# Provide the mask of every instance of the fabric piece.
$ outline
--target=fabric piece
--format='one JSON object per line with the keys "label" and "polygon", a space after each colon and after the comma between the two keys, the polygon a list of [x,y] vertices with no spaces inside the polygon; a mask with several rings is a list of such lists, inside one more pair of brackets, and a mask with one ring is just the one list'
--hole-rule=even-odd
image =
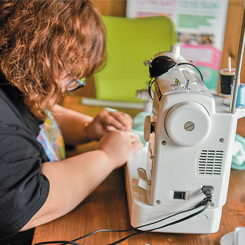
{"label": "fabric piece", "polygon": [[149,143],[144,140],[144,127],[145,117],[149,115],[151,115],[151,113],[145,112],[140,112],[133,118],[133,122],[132,131],[134,132],[139,136],[141,141],[144,145],[145,146],[149,145],[147,144]]}
{"label": "fabric piece", "polygon": [[49,116],[40,127],[41,130],[37,138],[38,141],[42,144],[47,156],[48,156],[51,162],[54,162],[59,161],[65,159],[65,146],[62,134],[57,123],[54,118],[51,112],[49,112]]}
{"label": "fabric piece", "polygon": [[237,134],[236,133],[234,146],[233,148],[232,159],[232,163],[231,167],[232,169],[243,170],[245,169],[245,139],[241,136]]}

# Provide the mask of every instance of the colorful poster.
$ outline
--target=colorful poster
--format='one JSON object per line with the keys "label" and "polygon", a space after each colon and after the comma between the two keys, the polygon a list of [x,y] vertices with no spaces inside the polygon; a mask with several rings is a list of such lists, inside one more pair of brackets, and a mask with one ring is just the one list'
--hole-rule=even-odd
{"label": "colorful poster", "polygon": [[208,0],[204,1],[196,0],[184,0],[186,1],[178,0],[127,0],[127,17],[140,17],[160,15],[165,15],[171,18],[176,26],[177,36],[177,42],[181,49],[181,55],[187,60],[194,61],[203,74],[205,84],[212,92],[216,92],[218,84],[220,66],[221,62],[227,14],[229,0]]}

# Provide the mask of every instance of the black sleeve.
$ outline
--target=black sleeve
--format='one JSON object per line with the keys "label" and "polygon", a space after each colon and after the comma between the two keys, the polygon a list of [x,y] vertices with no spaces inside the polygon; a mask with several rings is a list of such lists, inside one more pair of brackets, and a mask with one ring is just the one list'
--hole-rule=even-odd
{"label": "black sleeve", "polygon": [[17,233],[34,215],[43,205],[47,198],[49,190],[49,183],[47,178],[41,173],[42,163],[48,160],[45,154],[42,146],[28,130],[28,129],[17,124],[7,125],[2,122],[0,125],[0,239],[4,239]]}

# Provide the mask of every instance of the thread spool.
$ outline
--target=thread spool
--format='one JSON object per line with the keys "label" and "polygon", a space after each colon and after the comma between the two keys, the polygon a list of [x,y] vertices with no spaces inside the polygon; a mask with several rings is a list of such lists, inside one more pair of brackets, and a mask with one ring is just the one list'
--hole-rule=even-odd
{"label": "thread spool", "polygon": [[234,77],[235,73],[235,69],[233,68],[230,70],[228,68],[220,70],[220,92],[225,95],[231,95],[231,84],[233,84]]}
{"label": "thread spool", "polygon": [[[245,85],[244,83],[240,83],[239,87],[238,88],[236,103],[236,106],[243,106],[245,103]],[[231,92],[233,88],[233,84],[231,84]]]}

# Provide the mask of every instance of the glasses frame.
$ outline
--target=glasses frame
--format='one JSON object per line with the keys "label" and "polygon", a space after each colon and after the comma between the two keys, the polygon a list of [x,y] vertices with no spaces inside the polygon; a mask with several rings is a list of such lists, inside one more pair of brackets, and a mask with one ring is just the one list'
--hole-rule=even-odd
{"label": "glasses frame", "polygon": [[[86,84],[86,78],[83,78],[79,79],[75,77],[74,78],[71,82],[70,80],[69,84],[66,87],[66,91],[68,92],[72,92],[80,88],[85,86]],[[70,76],[71,74],[69,70],[68,69],[67,72]],[[73,88],[68,89],[70,88],[68,87],[71,87],[71,84]],[[74,86],[76,83],[77,85],[74,88]]]}

